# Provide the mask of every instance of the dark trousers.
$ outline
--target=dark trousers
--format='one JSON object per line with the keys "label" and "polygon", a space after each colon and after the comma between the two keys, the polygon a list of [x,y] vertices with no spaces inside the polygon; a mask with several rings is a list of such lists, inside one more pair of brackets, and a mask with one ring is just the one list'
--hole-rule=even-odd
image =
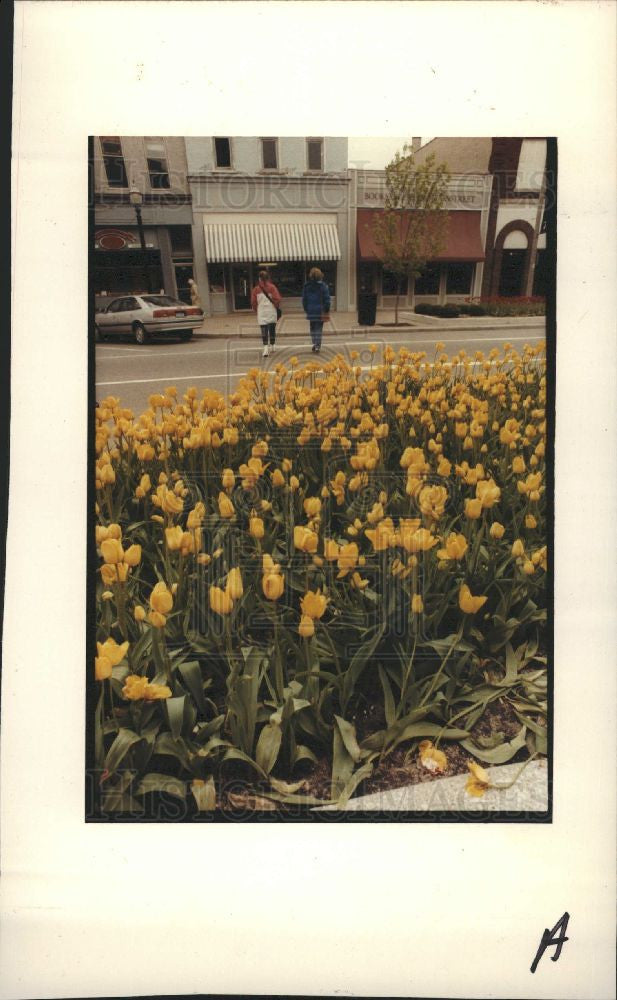
{"label": "dark trousers", "polygon": [[322,341],[323,321],[321,320],[310,320],[310,333],[313,347],[320,349]]}
{"label": "dark trousers", "polygon": [[276,323],[274,322],[268,324],[264,324],[260,326],[263,344],[267,346],[269,341],[270,345],[275,345],[276,327]]}

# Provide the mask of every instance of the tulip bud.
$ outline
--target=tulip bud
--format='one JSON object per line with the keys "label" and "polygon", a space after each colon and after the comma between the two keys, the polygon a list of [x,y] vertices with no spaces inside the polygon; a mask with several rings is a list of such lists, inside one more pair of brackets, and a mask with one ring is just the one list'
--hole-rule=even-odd
{"label": "tulip bud", "polygon": [[136,605],[134,609],[134,617],[136,621],[141,622],[145,620],[146,616],[146,612],[144,608],[140,605]]}
{"label": "tulip bud", "polygon": [[256,539],[263,539],[265,531],[263,519],[256,516],[251,516],[249,520],[249,531],[251,536]]}
{"label": "tulip bud", "polygon": [[489,533],[491,537],[498,540],[502,538],[505,532],[505,527],[498,522],[494,522],[491,526]]}
{"label": "tulip bud", "polygon": [[420,614],[423,612],[424,608],[422,596],[418,594],[413,594],[411,602],[411,610],[413,613]]}
{"label": "tulip bud", "polygon": [[313,619],[306,615],[302,615],[298,629],[300,635],[305,638],[309,638],[313,636],[315,632],[315,627]]}
{"label": "tulip bud", "polygon": [[240,568],[234,568],[229,571],[227,579],[226,592],[232,600],[238,600],[243,594],[243,584]]}

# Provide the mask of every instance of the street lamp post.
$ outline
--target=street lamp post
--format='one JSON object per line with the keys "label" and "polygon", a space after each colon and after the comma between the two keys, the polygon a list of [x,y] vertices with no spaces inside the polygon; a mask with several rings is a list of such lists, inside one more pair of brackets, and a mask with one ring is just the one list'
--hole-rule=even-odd
{"label": "street lamp post", "polygon": [[[134,183],[129,192],[129,199],[135,210],[141,248],[142,251],[146,252],[146,244],[141,210],[141,206],[143,202],[143,194]],[[146,279],[148,291],[151,292],[151,284],[149,267],[145,260],[144,255],[144,265],[146,272]]]}

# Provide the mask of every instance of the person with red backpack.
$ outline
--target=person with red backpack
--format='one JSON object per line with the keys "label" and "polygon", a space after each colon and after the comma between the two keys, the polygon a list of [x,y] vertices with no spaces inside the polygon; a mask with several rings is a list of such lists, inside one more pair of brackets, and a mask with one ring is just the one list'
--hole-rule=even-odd
{"label": "person with red backpack", "polygon": [[251,295],[251,308],[257,312],[257,318],[261,332],[263,344],[263,357],[269,357],[270,349],[275,350],[276,324],[281,315],[280,304],[282,298],[277,288],[270,280],[270,276],[268,270],[262,269],[259,273],[259,282],[253,289]]}

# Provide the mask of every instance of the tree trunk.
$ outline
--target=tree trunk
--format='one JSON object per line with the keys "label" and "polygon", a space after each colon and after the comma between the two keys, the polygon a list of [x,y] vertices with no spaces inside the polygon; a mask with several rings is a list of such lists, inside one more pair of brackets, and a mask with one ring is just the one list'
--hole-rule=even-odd
{"label": "tree trunk", "polygon": [[399,274],[397,282],[397,290],[395,302],[395,310],[394,325],[398,326],[399,302],[400,298],[402,278]]}

